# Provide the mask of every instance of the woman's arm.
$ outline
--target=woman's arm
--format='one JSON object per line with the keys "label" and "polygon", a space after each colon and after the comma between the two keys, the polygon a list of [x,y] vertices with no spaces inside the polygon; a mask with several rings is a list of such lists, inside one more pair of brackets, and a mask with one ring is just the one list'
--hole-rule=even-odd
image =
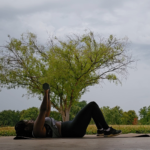
{"label": "woman's arm", "polygon": [[46,130],[44,126],[45,121],[45,117],[48,112],[49,107],[48,103],[49,105],[49,100],[48,96],[49,94],[49,90],[50,89],[44,91],[44,97],[42,103],[40,107],[40,112],[37,118],[34,123],[33,132],[33,133],[35,136],[36,137],[45,137],[46,135]]}
{"label": "woman's arm", "polygon": [[48,94],[48,106],[47,110],[46,115],[45,117],[49,117],[50,116],[51,108],[51,107],[50,94]]}

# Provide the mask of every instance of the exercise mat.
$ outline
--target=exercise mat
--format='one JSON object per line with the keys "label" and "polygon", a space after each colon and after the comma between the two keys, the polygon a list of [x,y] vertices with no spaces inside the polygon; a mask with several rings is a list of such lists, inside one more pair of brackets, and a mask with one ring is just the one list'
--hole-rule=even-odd
{"label": "exercise mat", "polygon": [[135,138],[146,137],[150,137],[150,134],[140,134],[134,133],[131,133],[127,134],[121,134],[116,136],[108,137],[101,136],[91,135],[86,135],[82,138],[86,138],[84,139],[89,138],[93,138],[91,139],[96,138]]}
{"label": "exercise mat", "polygon": [[126,138],[130,137],[128,138],[133,137],[150,137],[150,134],[140,134],[134,133],[131,133],[127,134],[121,134],[115,137],[119,137],[117,138],[121,137],[125,137],[123,138],[128,137]]}

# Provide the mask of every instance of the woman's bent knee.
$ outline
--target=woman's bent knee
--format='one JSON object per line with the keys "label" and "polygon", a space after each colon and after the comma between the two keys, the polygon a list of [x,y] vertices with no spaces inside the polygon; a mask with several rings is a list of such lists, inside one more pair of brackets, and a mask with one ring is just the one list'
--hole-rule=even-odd
{"label": "woman's bent knee", "polygon": [[96,105],[98,104],[94,101],[93,101],[88,104],[90,105]]}

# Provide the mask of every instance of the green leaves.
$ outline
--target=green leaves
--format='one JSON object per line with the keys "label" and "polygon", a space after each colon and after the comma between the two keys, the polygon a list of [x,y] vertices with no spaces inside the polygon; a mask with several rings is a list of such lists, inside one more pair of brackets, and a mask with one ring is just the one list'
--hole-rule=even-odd
{"label": "green leaves", "polygon": [[112,74],[109,74],[105,77],[109,80],[117,80],[117,79],[116,75]]}
{"label": "green leaves", "polygon": [[124,112],[119,106],[114,106],[116,107],[111,108],[107,106],[105,106],[101,108],[102,111],[106,121],[108,124],[115,125],[115,124],[119,125],[123,124],[121,125],[132,125],[134,120],[134,118],[138,118],[134,110],[129,110],[128,112]]}
{"label": "green leaves", "polygon": [[30,108],[26,110],[22,110],[20,113],[20,120],[36,120],[37,117],[39,113],[39,109],[35,107],[31,107],[33,108]]}
{"label": "green leaves", "polygon": [[106,40],[95,36],[93,32],[91,32],[81,35],[68,36],[68,39],[63,41],[56,37],[51,39],[48,47],[38,44],[36,34],[30,33],[22,34],[20,39],[12,38],[9,36],[10,41],[8,43],[4,48],[5,52],[1,54],[0,61],[0,82],[9,89],[13,87],[20,86],[27,89],[28,95],[32,95],[37,94],[40,100],[43,92],[42,88],[42,84],[46,82],[50,84],[51,88],[51,95],[52,105],[63,115],[69,112],[71,106],[79,100],[82,94],[84,94],[88,87],[99,83],[99,79],[106,79],[110,81],[120,82],[118,75],[126,76],[127,69],[129,65],[133,62],[132,58],[127,54],[125,49],[125,45],[127,41],[124,39],[122,40],[118,39],[112,35]]}
{"label": "green leaves", "polygon": [[19,123],[20,116],[20,112],[18,111],[9,110],[5,110],[1,112],[0,113],[0,126],[14,126],[18,121]]}
{"label": "green leaves", "polygon": [[150,106],[146,107],[146,106],[142,108],[139,110],[140,119],[140,123],[144,125],[150,125]]}
{"label": "green leaves", "polygon": [[70,116],[70,120],[74,119],[78,112],[87,105],[87,102],[85,101],[81,101],[76,103],[71,107]]}
{"label": "green leaves", "polygon": [[128,112],[124,112],[122,118],[122,124],[130,125],[133,124],[134,120],[134,118],[138,118],[136,112],[133,110],[129,110]]}

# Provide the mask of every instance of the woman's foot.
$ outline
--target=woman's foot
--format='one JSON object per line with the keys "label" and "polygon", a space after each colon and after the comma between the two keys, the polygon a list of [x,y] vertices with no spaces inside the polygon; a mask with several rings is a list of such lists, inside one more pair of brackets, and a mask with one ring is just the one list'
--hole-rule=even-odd
{"label": "woman's foot", "polygon": [[104,130],[102,129],[98,129],[97,132],[97,136],[104,136]]}
{"label": "woman's foot", "polygon": [[43,89],[46,90],[48,90],[49,88],[49,92],[50,94],[50,87],[48,83],[44,83],[43,85]]}
{"label": "woman's foot", "polygon": [[110,127],[106,130],[104,130],[104,137],[109,137],[116,136],[122,133],[122,131],[120,130],[116,130],[111,127]]}

